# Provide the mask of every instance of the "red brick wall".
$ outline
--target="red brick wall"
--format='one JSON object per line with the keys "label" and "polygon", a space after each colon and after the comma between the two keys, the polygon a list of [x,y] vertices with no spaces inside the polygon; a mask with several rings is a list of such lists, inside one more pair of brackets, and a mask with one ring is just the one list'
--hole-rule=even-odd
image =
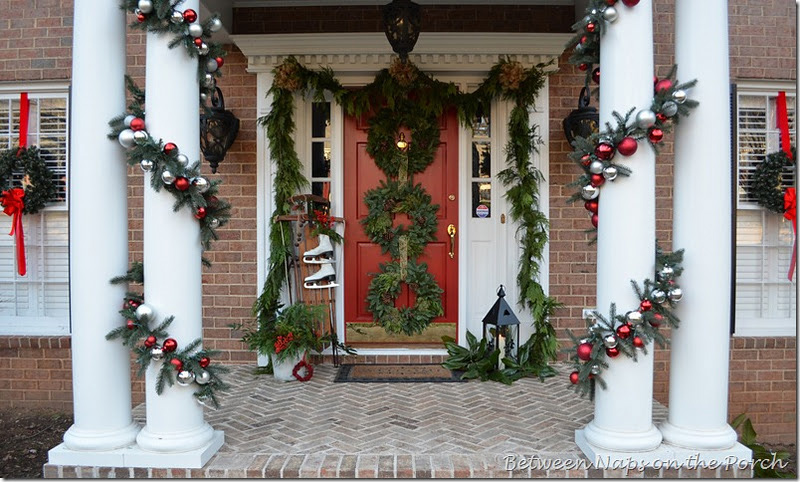
{"label": "red brick wall", "polygon": [[[214,265],[204,269],[204,342],[207,347],[223,350],[220,361],[235,363],[254,363],[255,355],[246,349],[227,325],[249,320],[251,305],[260,289],[256,282],[256,97],[255,76],[245,72],[246,60],[236,48],[230,45],[220,84],[225,93],[226,106],[242,121],[239,137],[215,177],[205,165],[202,173],[224,181],[220,194],[234,203],[232,223],[220,229],[220,238],[206,254]],[[560,59],[561,71],[550,79],[550,104],[551,292],[566,305],[552,320],[561,338],[566,340],[565,329],[582,330],[581,309],[595,306],[596,248],[589,245],[583,230],[591,225],[582,206],[565,203],[572,191],[565,186],[579,174],[577,168],[565,157],[569,150],[561,130],[561,120],[575,107],[583,76],[567,63],[565,54]],[[796,346],[794,338],[734,338],[731,344],[730,416],[746,411],[752,417],[761,438],[772,441],[796,441]],[[11,13],[0,20],[0,82],[31,80],[62,80],[70,78],[72,2],[65,0],[0,0],[0,11]],[[795,6],[784,0],[730,0],[731,79],[795,79]],[[14,406],[32,400],[36,405],[67,410],[71,407],[71,381],[68,338],[34,338],[0,337],[0,406]],[[544,16],[531,5],[499,8],[438,6],[426,8],[425,31],[568,31],[572,20],[572,7],[554,9]],[[380,31],[376,7],[338,7],[314,13],[316,8],[262,11],[236,17],[235,33],[258,33],[338,31]],[[665,249],[671,249],[672,146],[667,141],[657,163],[657,234]],[[673,61],[674,0],[654,0],[656,74],[664,75]],[[131,168],[129,177],[130,251],[132,260],[141,260],[143,178],[139,168]],[[128,71],[144,87],[144,35],[135,31],[128,35]],[[655,397],[665,404],[668,399],[668,350],[656,350]],[[134,378],[134,404],[142,401],[142,381]]]}

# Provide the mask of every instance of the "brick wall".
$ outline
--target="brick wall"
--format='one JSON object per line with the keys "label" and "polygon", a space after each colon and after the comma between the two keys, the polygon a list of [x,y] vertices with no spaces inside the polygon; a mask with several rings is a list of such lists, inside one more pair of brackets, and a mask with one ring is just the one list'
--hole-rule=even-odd
{"label": "brick wall", "polygon": [[[214,266],[204,269],[204,342],[207,347],[223,350],[219,360],[228,363],[254,363],[255,355],[247,350],[227,325],[250,319],[250,308],[260,288],[256,283],[256,97],[255,76],[245,72],[246,60],[236,48],[230,45],[220,84],[225,94],[226,106],[242,121],[239,137],[215,176],[203,165],[203,174],[224,180],[220,194],[234,204],[232,223],[220,229],[220,238],[207,254]],[[561,129],[561,120],[576,107],[583,75],[566,63],[567,54],[560,58],[561,71],[550,79],[550,105],[551,291],[565,305],[552,320],[561,338],[566,341],[565,329],[582,330],[581,308],[595,306],[596,247],[588,245],[584,230],[591,225],[583,205],[567,205],[571,190],[566,186],[580,171],[566,158],[569,149]],[[794,338],[734,338],[731,343],[730,416],[747,411],[763,440],[791,442],[796,441],[796,346]],[[0,21],[0,82],[31,80],[62,80],[70,78],[72,2],[67,0],[0,0],[0,10],[13,13]],[[731,79],[795,79],[795,7],[784,0],[730,0]],[[31,401],[38,406],[68,410],[71,406],[71,381],[68,338],[34,338],[0,337],[0,407]],[[497,8],[440,6],[427,8],[425,31],[569,31],[573,9],[551,9],[551,15],[541,15],[531,6]],[[258,12],[252,9],[236,18],[235,33],[258,33],[338,31],[380,31],[376,7],[330,7],[314,14],[315,9],[293,10],[291,18],[304,18],[309,23],[293,25],[282,8]],[[665,249],[671,249],[672,148],[667,141],[657,162],[657,235]],[[654,0],[656,74],[664,76],[673,60],[674,0]],[[143,176],[138,168],[131,168],[128,187],[131,260],[141,260]],[[144,35],[136,31],[128,34],[128,72],[144,87]],[[655,397],[665,404],[668,399],[668,350],[656,350]],[[134,404],[143,401],[141,380],[133,379]]]}

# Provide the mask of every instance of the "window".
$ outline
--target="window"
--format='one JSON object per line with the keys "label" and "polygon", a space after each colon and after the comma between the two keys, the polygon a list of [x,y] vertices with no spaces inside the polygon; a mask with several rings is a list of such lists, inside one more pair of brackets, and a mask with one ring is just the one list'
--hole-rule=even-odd
{"label": "window", "polygon": [[331,102],[313,102],[311,108],[311,173],[310,180],[313,194],[320,196],[326,199],[330,199],[331,172]]}
{"label": "window", "polygon": [[[792,85],[752,85],[738,86],[736,98],[736,142],[737,164],[736,209],[735,334],[742,336],[787,336],[796,334],[796,301],[795,284],[787,279],[793,244],[793,231],[791,223],[778,214],[768,211],[757,204],[749,192],[752,173],[768,154],[780,150],[776,110],[777,92],[786,91],[790,132],[794,146],[796,99]],[[794,172],[787,169],[782,180],[786,186],[794,185]]]}
{"label": "window", "polygon": [[471,169],[471,218],[491,218],[491,210],[492,179],[491,150],[491,127],[489,114],[483,114],[473,121],[471,149],[472,164]]}
{"label": "window", "polygon": [[0,214],[0,335],[61,335],[69,333],[68,213],[67,206],[68,138],[68,95],[66,86],[23,86],[18,89],[0,89],[0,150],[18,146],[19,130],[19,95],[21,91],[28,91],[30,104],[28,144],[37,147],[53,174],[58,187],[57,197],[43,210],[34,215],[23,215],[27,268],[26,276],[17,275],[14,237],[8,236],[11,226],[11,217]]}

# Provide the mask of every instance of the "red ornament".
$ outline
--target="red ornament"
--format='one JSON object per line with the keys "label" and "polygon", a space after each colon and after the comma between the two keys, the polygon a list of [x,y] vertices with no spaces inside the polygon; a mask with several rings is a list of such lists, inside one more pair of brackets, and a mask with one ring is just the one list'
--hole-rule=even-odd
{"label": "red ornament", "polygon": [[585,342],[580,344],[577,348],[577,354],[578,358],[584,361],[588,361],[591,357],[591,354],[593,349],[593,345],[589,342]]}
{"label": "red ornament", "polygon": [[600,80],[600,68],[598,67],[592,71],[592,80],[597,84],[599,84]]}
{"label": "red ornament", "polygon": [[639,311],[643,312],[648,311],[652,309],[652,303],[650,300],[646,299],[641,301],[640,305],[640,309]]}
{"label": "red ornament", "polygon": [[595,150],[595,154],[599,159],[604,160],[609,160],[613,157],[615,153],[615,149],[612,145],[608,143],[603,142],[598,144]]}
{"label": "red ornament", "polygon": [[598,187],[604,184],[605,180],[604,176],[600,174],[592,174],[590,178],[591,185],[595,187]]}
{"label": "red ornament", "polygon": [[614,358],[620,354],[620,352],[619,348],[615,347],[611,348],[606,348],[606,353],[610,358]]}
{"label": "red ornament", "polygon": [[605,3],[610,6],[612,6],[616,4],[617,0],[605,0]]}
{"label": "red ornament", "polygon": [[587,36],[585,35],[583,35],[580,40],[581,45],[582,44],[585,44],[588,40]]}
{"label": "red ornament", "polygon": [[196,47],[201,47],[203,43],[204,43],[202,38],[200,37],[196,38],[193,41]]}
{"label": "red ornament", "polygon": [[135,321],[130,319],[127,319],[126,321],[126,325],[127,329],[131,330],[135,329],[136,325]]}
{"label": "red ornament", "polygon": [[586,201],[585,204],[585,208],[589,211],[593,213],[598,213],[599,205],[598,201],[596,199],[594,200]]}
{"label": "red ornament", "polygon": [[145,22],[146,20],[146,15],[142,13],[138,13],[137,16],[137,20],[141,23]]}
{"label": "red ornament", "polygon": [[177,177],[175,181],[174,180],[174,185],[178,191],[185,191],[190,187],[191,183],[188,178],[182,177]]}
{"label": "red ornament", "polygon": [[157,339],[154,335],[150,335],[145,339],[144,344],[144,346],[148,348],[152,348],[156,343]]}
{"label": "red ornament", "polygon": [[669,79],[661,79],[663,80],[658,80],[655,84],[655,91],[656,93],[660,93],[662,91],[670,89],[673,85],[671,80]]}
{"label": "red ornament", "polygon": [[134,131],[140,131],[145,129],[145,121],[139,117],[135,118],[131,121],[130,128]]}
{"label": "red ornament", "polygon": [[596,214],[592,214],[591,218],[591,222],[593,226],[593,227],[597,228],[599,223],[599,218],[598,214],[594,213]]}
{"label": "red ornament", "polygon": [[592,22],[588,22],[586,26],[586,30],[591,33],[593,33],[595,32],[597,27],[595,26],[597,25]]}
{"label": "red ornament", "polygon": [[573,371],[569,376],[570,382],[573,384],[577,384],[579,381],[579,372],[577,371]]}
{"label": "red ornament", "polygon": [[195,213],[195,218],[199,220],[205,218],[207,214],[207,212],[206,208],[202,207],[198,207]]}
{"label": "red ornament", "polygon": [[634,138],[630,137],[625,137],[618,143],[617,148],[618,152],[624,156],[631,156],[637,151],[638,147],[638,142]]}
{"label": "red ornament", "polygon": [[641,0],[622,0],[623,4],[627,6],[628,7],[632,7],[636,6],[639,2]]}
{"label": "red ornament", "polygon": [[660,112],[656,114],[656,116],[659,122],[664,123],[668,121],[669,119],[666,115]]}
{"label": "red ornament", "polygon": [[183,362],[176,358],[170,359],[170,363],[174,366],[176,371],[181,371],[183,368]]}
{"label": "red ornament", "polygon": [[172,338],[167,338],[163,343],[162,348],[164,352],[172,352],[176,350],[178,345],[176,340]]}
{"label": "red ornament", "polygon": [[174,152],[176,155],[177,153],[177,145],[171,142],[167,142],[169,143],[166,143],[163,149],[164,153],[168,155],[170,155]]}
{"label": "red ornament", "polygon": [[222,57],[215,57],[215,60],[218,66],[218,68],[221,68],[223,66],[224,62],[224,58]]}
{"label": "red ornament", "polygon": [[198,363],[200,363],[199,364],[201,368],[205,368],[209,366],[210,362],[210,358],[206,357],[201,357]]}
{"label": "red ornament", "polygon": [[652,319],[650,322],[651,326],[655,327],[659,327],[663,321],[663,317],[661,314],[657,313],[655,314],[654,314]]}
{"label": "red ornament", "polygon": [[578,65],[578,69],[581,71],[585,71],[588,70],[588,64],[584,63],[582,63]]}
{"label": "red ornament", "polygon": [[660,142],[663,138],[664,133],[661,129],[657,128],[651,128],[648,133],[648,137],[649,139],[652,143],[656,143]]}
{"label": "red ornament", "polygon": [[588,167],[588,166],[591,162],[591,157],[589,154],[585,154],[585,155],[581,157],[581,163],[584,167]]}
{"label": "red ornament", "polygon": [[195,10],[191,9],[188,9],[183,12],[183,16],[184,20],[188,23],[194,23],[197,19],[197,14]]}
{"label": "red ornament", "polygon": [[616,331],[617,336],[622,339],[627,339],[632,333],[631,325],[626,323],[618,327]]}
{"label": "red ornament", "polygon": [[219,203],[219,199],[215,196],[210,196],[207,200],[207,205],[212,208],[214,208],[218,207]]}
{"label": "red ornament", "polygon": [[633,345],[637,348],[642,348],[644,347],[644,343],[642,339],[638,336],[635,336],[632,341]]}
{"label": "red ornament", "polygon": [[127,302],[128,308],[134,309],[138,308],[139,304],[140,303],[135,300],[128,300]]}

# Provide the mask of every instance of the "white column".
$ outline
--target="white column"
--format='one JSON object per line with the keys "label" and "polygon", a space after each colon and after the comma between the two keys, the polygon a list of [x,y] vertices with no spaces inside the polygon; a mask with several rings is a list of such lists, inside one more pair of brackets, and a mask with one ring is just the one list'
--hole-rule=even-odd
{"label": "white column", "polygon": [[125,111],[126,24],[124,11],[114,2],[96,2],[89,0],[77,0],[74,7],[71,129],[70,204],[70,314],[72,322],[72,362],[74,423],[64,435],[66,449],[80,451],[107,451],[133,444],[140,427],[132,421],[131,409],[130,352],[119,340],[107,341],[104,335],[125,323],[118,313],[125,295],[125,287],[108,283],[112,277],[124,274],[128,267],[127,167],[123,148],[115,141],[107,138],[109,120]]}
{"label": "white column", "polygon": [[685,295],[674,312],[682,321],[680,327],[672,332],[668,421],[660,427],[665,441],[671,444],[694,449],[728,449],[736,443],[736,432],[727,424],[731,263],[731,170],[729,110],[730,106],[729,89],[728,10],[726,0],[677,0],[675,19],[676,58],[679,79],[685,81],[697,78],[699,83],[690,92],[690,97],[699,101],[699,106],[676,127],[675,150],[673,216],[674,248],[686,248],[680,282]]}
{"label": "white column", "polygon": [[[599,203],[597,282],[597,309],[607,316],[611,303],[615,303],[619,312],[638,309],[639,300],[630,284],[631,279],[640,282],[654,276],[655,238],[655,154],[645,141],[641,141],[637,152],[632,156],[614,160],[631,168],[633,172],[629,178],[621,177],[602,186]],[[638,352],[638,362],[622,354],[608,361],[610,367],[601,374],[607,385],[606,390],[598,386],[596,391],[594,419],[583,430],[586,441],[594,447],[619,452],[639,452],[655,449],[661,443],[661,435],[652,422],[653,347],[648,345],[648,355]],[[609,26],[601,40],[600,122],[616,125],[612,112],[625,113],[634,106],[637,111],[649,107],[653,96],[653,57],[652,0],[643,0],[632,9],[618,2],[619,19]]]}
{"label": "white column", "polygon": [[[174,315],[174,321],[166,330],[178,343],[178,351],[202,335],[201,247],[199,225],[188,206],[177,212],[173,212],[174,197],[164,189],[156,193],[150,186],[150,174],[145,174],[143,239],[144,255],[145,301],[156,313],[154,324]],[[173,143],[193,162],[199,159],[199,88],[197,76],[197,59],[189,56],[182,46],[172,49],[167,46],[174,36],[148,33],[146,51],[146,128],[153,138]],[[187,453],[207,446],[214,436],[214,431],[204,419],[202,406],[195,401],[193,394],[197,386],[166,386],[160,395],[156,393],[156,381],[162,362],[153,361],[146,371],[146,425],[137,437],[138,446],[145,451],[164,453]],[[189,0],[180,4],[180,9],[199,9],[199,0]],[[175,466],[185,466],[179,458]],[[195,463],[187,459],[186,465]]]}

